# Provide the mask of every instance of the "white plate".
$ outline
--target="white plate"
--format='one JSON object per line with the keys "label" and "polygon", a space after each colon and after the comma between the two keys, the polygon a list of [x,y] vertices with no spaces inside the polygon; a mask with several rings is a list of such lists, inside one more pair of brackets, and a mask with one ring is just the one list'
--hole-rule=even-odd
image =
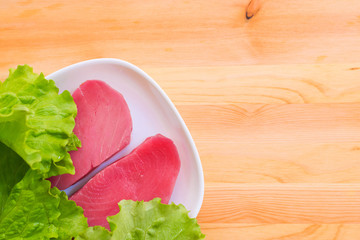
{"label": "white plate", "polygon": [[71,93],[85,81],[95,79],[104,81],[123,95],[129,107],[133,123],[133,128],[130,145],[101,165],[89,175],[74,185],[65,190],[69,196],[76,191],[98,172],[105,167],[121,157],[128,154],[148,137],[160,133],[173,140],[179,152],[181,163],[181,167],[173,193],[169,202],[182,203],[190,212],[190,217],[196,217],[200,209],[203,200],[204,188],[204,183],[202,167],[198,153],[192,138],[183,120],[173,104],[164,92],[154,80],[143,71],[137,67],[127,62],[116,59],[103,58],[90,60],[74,64],[57,71],[46,77],[55,81],[61,92],[68,89]]}

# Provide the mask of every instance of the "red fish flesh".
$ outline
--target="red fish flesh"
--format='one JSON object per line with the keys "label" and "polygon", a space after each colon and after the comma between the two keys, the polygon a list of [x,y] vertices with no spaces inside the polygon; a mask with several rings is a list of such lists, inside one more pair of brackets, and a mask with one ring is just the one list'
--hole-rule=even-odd
{"label": "red fish flesh", "polygon": [[173,142],[169,139],[159,134],[148,138],[128,155],[115,162],[104,169],[95,176],[69,199],[73,200],[84,209],[84,214],[87,219],[90,226],[100,225],[109,229],[109,225],[106,218],[119,212],[118,202],[124,199],[138,201],[148,201],[156,197],[160,197],[163,203],[168,203],[172,193],[180,168],[180,161],[177,149]]}
{"label": "red fish flesh", "polygon": [[123,96],[104,82],[97,80],[88,80],[82,84],[72,95],[77,106],[78,110],[74,132],[81,141],[82,147],[75,151],[70,152],[71,157],[75,168],[75,175],[66,174],[50,178],[52,185],[57,187],[62,190],[67,188],[82,178],[92,170],[113,155],[121,150],[129,144],[132,130],[132,121],[129,108]]}

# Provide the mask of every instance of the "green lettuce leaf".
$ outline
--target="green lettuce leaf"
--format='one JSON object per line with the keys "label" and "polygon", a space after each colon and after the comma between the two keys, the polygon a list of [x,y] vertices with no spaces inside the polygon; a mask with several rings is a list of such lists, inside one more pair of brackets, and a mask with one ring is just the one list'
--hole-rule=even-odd
{"label": "green lettuce leaf", "polygon": [[33,170],[38,170],[47,177],[58,175],[66,173],[74,174],[74,168],[68,151],[76,149],[79,145],[79,141],[73,133],[73,129],[75,125],[75,117],[77,113],[77,109],[72,97],[68,91],[58,94],[59,90],[55,85],[54,81],[45,79],[43,74],[35,74],[29,66],[18,66],[17,70],[11,69],[9,76],[0,86],[0,141],[17,153]]}
{"label": "green lettuce leaf", "polygon": [[77,240],[110,240],[112,235],[108,230],[100,226],[94,226],[96,227],[91,227],[87,228],[87,230],[79,235],[79,236],[74,239]]}
{"label": "green lettuce leaf", "polygon": [[81,145],[79,140],[72,131],[75,125],[74,119],[77,113],[76,106],[69,92],[65,91],[60,96],[54,82],[46,80],[42,74],[35,74],[29,66],[20,66],[15,70],[10,70],[10,75],[0,86],[0,239],[71,239],[87,229],[88,225],[82,209],[76,205],[74,201],[69,201],[65,193],[60,191],[56,188],[51,188],[50,182],[44,178],[65,173],[74,173],[74,168],[68,151],[76,150]]}
{"label": "green lettuce leaf", "polygon": [[149,240],[153,239],[160,240],[170,240],[174,239],[179,240],[190,240],[205,239],[196,220],[189,217],[188,212],[183,205],[168,204],[162,204],[160,198],[156,198],[148,202],[137,202],[129,200],[122,200],[119,204],[120,212],[114,216],[108,217],[108,219],[113,235],[112,239],[129,240],[138,240],[145,239]]}
{"label": "green lettuce leaf", "polygon": [[183,205],[168,204],[162,204],[160,198],[156,198],[148,202],[141,201],[123,200],[119,203],[120,212],[114,216],[108,217],[109,225],[110,223],[111,232],[102,227],[97,226],[88,228],[85,232],[81,233],[75,240],[149,240],[199,240],[204,239],[205,235],[202,234],[199,226],[196,220],[189,217],[188,212]]}
{"label": "green lettuce leaf", "polygon": [[57,238],[57,229],[54,223],[61,214],[58,208],[60,200],[59,197],[50,193],[50,182],[42,179],[42,176],[34,171],[28,170],[24,178],[19,183],[15,185],[6,203],[2,214],[0,217],[0,239],[42,239]]}
{"label": "green lettuce leaf", "polygon": [[83,210],[81,207],[77,206],[75,202],[69,200],[65,192],[61,192],[55,187],[50,190],[54,194],[60,196],[59,210],[61,214],[57,220],[56,225],[58,228],[58,239],[66,239],[77,236],[78,234],[83,232],[87,230],[88,226],[87,221],[83,214]]}
{"label": "green lettuce leaf", "polygon": [[22,158],[9,148],[0,142],[0,216],[3,211],[4,206],[9,195],[14,186],[24,177],[29,168],[29,166],[24,162]]}
{"label": "green lettuce leaf", "polygon": [[44,180],[42,174],[29,169],[23,179],[13,187],[11,193],[6,202],[3,212],[0,217],[0,239],[28,239],[70,239],[85,231],[88,226],[81,207],[76,206],[75,202],[68,200],[66,194],[55,188],[51,188],[49,180]]}

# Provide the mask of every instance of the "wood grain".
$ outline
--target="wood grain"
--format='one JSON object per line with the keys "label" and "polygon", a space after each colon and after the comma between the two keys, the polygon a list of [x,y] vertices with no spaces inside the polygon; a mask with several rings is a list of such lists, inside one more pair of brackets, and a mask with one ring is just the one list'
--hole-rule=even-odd
{"label": "wood grain", "polygon": [[205,223],[201,226],[208,234],[206,238],[207,240],[230,239],[263,240],[341,240],[345,239],[347,240],[356,239],[360,234],[360,224],[241,224],[215,223],[209,224]]}
{"label": "wood grain", "polygon": [[292,223],[304,224],[311,223],[332,223],[336,224],[347,223],[360,223],[360,184],[272,184],[259,184],[209,183],[206,188],[207,201],[203,203],[202,213],[199,217],[199,221],[210,223],[255,223],[259,224]]}
{"label": "wood grain", "polygon": [[360,62],[348,64],[291,64],[269,65],[226,66],[206,67],[172,67],[162,68],[158,67],[154,68],[148,67],[144,68],[166,91],[177,105],[209,105],[251,103],[277,104],[300,103],[360,102]]}
{"label": "wood grain", "polygon": [[9,68],[27,62],[38,72],[50,73],[75,62],[100,57],[113,57],[127,60],[141,67],[155,79],[174,102],[187,124],[199,150],[205,174],[205,198],[198,220],[208,239],[285,240],[357,240],[360,235],[360,8],[360,0],[317,0],[237,0],[221,1],[181,0],[129,1],[100,0],[78,1],[13,0],[0,3],[0,79],[5,79]]}
{"label": "wood grain", "polygon": [[0,28],[0,65],[5,70],[15,63],[30,63],[46,71],[51,72],[69,64],[94,57],[113,57],[122,58],[141,66],[208,66],[248,64],[311,63],[321,62],[330,63],[339,63],[359,61],[360,49],[360,24],[359,1],[355,0],[340,1],[334,0],[303,1],[293,0],[270,0],[261,2],[257,14],[249,20],[245,18],[250,0],[207,1],[197,0],[193,1],[183,0],[174,1],[162,0],[147,2],[126,0],[122,1],[104,0],[75,1],[70,3],[62,1],[28,0],[20,1],[4,1],[0,6],[1,23]]}
{"label": "wood grain", "polygon": [[360,183],[360,120],[360,103],[333,103],[331,104],[297,104],[265,105],[258,104],[226,105],[202,105],[201,109],[197,106],[179,106],[179,110],[188,125],[198,147],[202,160],[206,182],[249,183],[312,183]]}

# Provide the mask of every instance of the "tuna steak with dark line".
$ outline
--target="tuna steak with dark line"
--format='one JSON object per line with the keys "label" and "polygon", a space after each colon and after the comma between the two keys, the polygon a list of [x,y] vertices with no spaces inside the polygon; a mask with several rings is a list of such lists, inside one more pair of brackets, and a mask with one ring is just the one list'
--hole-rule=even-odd
{"label": "tuna steak with dark line", "polygon": [[180,161],[176,146],[171,140],[159,134],[148,138],[139,146],[128,155],[112,164],[107,167],[96,175],[77,192],[73,195],[70,199],[75,201],[77,205],[81,206],[84,210],[84,214],[87,219],[90,226],[100,225],[109,228],[106,218],[119,212],[118,202],[124,199],[138,201],[149,201],[156,197],[162,198],[162,203],[168,203],[170,199],[180,168]]}

